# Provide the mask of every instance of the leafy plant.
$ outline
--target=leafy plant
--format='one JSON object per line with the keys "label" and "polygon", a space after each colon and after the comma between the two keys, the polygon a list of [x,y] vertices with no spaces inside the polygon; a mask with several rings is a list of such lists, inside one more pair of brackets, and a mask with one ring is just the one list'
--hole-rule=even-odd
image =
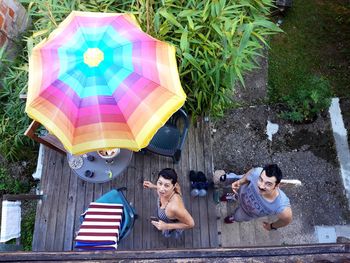
{"label": "leafy plant", "polygon": [[281,30],[266,18],[271,6],[271,0],[254,1],[250,0],[219,0],[211,1],[193,0],[189,1],[177,0],[164,0],[160,1],[146,0],[131,0],[127,1],[97,0],[77,1],[41,0],[35,1],[24,0],[20,1],[26,7],[34,25],[20,43],[20,55],[16,61],[2,65],[2,76],[0,94],[0,101],[2,105],[0,112],[0,137],[1,143],[0,154],[11,160],[20,159],[30,146],[35,145],[22,134],[30,123],[24,112],[25,103],[19,100],[19,94],[27,89],[28,73],[28,55],[36,44],[47,38],[52,31],[63,21],[72,10],[100,12],[130,12],[135,14],[143,30],[155,37],[173,44],[176,48],[176,54],[178,62],[180,78],[187,96],[186,109],[195,116],[206,114],[214,116],[222,116],[225,110],[233,105],[232,94],[237,80],[244,84],[243,73],[257,67],[256,58],[266,44],[265,37]]}
{"label": "leafy plant", "polygon": [[0,192],[1,196],[5,194],[15,194],[24,193],[29,191],[31,186],[30,186],[29,182],[23,182],[17,179],[12,178],[12,177],[9,172],[5,167],[1,166],[0,167]]}
{"label": "leafy plant", "polygon": [[177,0],[155,1],[151,0],[117,1],[106,0],[84,1],[40,1],[20,1],[27,4],[29,12],[34,21],[33,35],[27,40],[29,53],[35,44],[47,37],[52,30],[73,10],[101,12],[131,12],[135,14],[143,30],[157,38],[172,43],[176,48],[176,53],[181,81],[187,95],[186,108],[196,116],[203,114],[210,114],[214,116],[223,116],[224,110],[232,105],[232,93],[234,89],[234,85],[237,80],[244,84],[243,77],[244,73],[257,67],[256,56],[261,56],[260,52],[266,43],[264,37],[282,31],[266,18],[271,6],[271,0],[256,1],[242,0],[221,0],[211,1],[193,0],[189,1]]}
{"label": "leafy plant", "polygon": [[25,103],[19,98],[19,94],[25,90],[27,86],[28,73],[26,56],[22,54],[14,61],[9,61],[3,58],[1,74],[2,77],[0,83],[1,88],[0,91],[0,102],[2,106],[0,109],[0,154],[10,160],[17,160],[22,158],[29,153],[27,147],[31,148],[35,144],[23,135],[30,122],[30,121],[24,112]]}
{"label": "leafy plant", "polygon": [[25,215],[23,217],[21,224],[21,242],[25,251],[32,251],[32,246],[34,227],[35,224],[36,208],[32,209]]}
{"label": "leafy plant", "polygon": [[13,64],[6,64],[1,84],[0,97],[3,106],[0,110],[0,122],[1,126],[0,135],[1,144],[0,149],[1,154],[11,160],[19,159],[23,150],[23,145],[34,146],[23,134],[30,121],[24,114],[24,102],[20,101],[19,94],[27,89],[28,71],[27,53],[30,53],[34,45],[46,38],[72,10],[103,12],[133,12],[137,17],[143,29],[152,35],[162,40],[175,44],[181,80],[188,97],[186,107],[195,116],[203,114],[210,114],[214,116],[222,116],[225,110],[232,105],[231,97],[236,79],[244,83],[243,76],[244,72],[254,69],[257,65],[254,58],[260,55],[260,51],[266,43],[264,38],[268,35],[280,31],[275,25],[266,19],[272,1],[248,1],[244,0],[218,1],[202,1],[198,0],[186,1],[175,0],[159,1],[119,1],[101,0],[79,1],[20,1],[26,6],[33,21],[33,28],[30,36],[25,38],[25,44],[19,57]]}
{"label": "leafy plant", "polygon": [[138,18],[143,29],[158,38],[176,45],[176,52],[179,64],[179,71],[184,88],[188,96],[186,105],[188,110],[197,116],[203,114],[209,114],[213,116],[222,116],[225,110],[232,105],[232,93],[237,80],[244,84],[243,74],[257,67],[256,57],[261,55],[262,48],[266,45],[265,36],[282,31],[266,18],[271,6],[271,1],[256,1],[236,0],[227,1],[223,0],[209,1],[194,0],[190,1],[170,0],[166,1],[140,1],[135,5],[139,15]]}
{"label": "leafy plant", "polygon": [[330,105],[332,96],[330,82],[324,78],[313,75],[307,78],[294,90],[288,95],[281,99],[286,103],[288,110],[282,112],[281,117],[285,119],[297,122],[309,121],[315,118],[317,114],[325,110],[327,110]]}

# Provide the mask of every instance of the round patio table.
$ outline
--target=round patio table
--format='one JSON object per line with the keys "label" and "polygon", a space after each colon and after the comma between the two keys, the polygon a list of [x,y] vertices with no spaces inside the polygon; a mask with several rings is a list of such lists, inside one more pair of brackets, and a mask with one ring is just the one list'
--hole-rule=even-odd
{"label": "round patio table", "polygon": [[113,158],[113,162],[109,163],[104,159],[99,156],[97,152],[90,152],[86,154],[82,155],[75,155],[67,154],[68,163],[71,168],[82,180],[93,183],[103,183],[111,180],[115,178],[121,174],[128,166],[133,156],[133,152],[129,150],[125,149],[120,149],[120,153]]}

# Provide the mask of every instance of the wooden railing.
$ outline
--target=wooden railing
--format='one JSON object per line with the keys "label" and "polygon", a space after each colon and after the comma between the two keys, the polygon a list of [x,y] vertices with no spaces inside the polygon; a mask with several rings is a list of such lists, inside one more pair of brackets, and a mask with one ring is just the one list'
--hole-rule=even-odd
{"label": "wooden railing", "polygon": [[123,261],[127,262],[134,261],[161,262],[175,262],[179,261],[184,262],[194,261],[199,262],[289,262],[350,262],[350,244],[312,244],[310,245],[302,245],[274,247],[255,247],[233,248],[203,249],[175,250],[170,249],[166,250],[121,251],[109,252],[96,251],[90,252],[23,252],[9,253],[5,252],[0,254],[0,262],[33,262],[38,261],[56,262],[60,261],[79,262],[95,261],[102,262],[111,261],[109,262]]}

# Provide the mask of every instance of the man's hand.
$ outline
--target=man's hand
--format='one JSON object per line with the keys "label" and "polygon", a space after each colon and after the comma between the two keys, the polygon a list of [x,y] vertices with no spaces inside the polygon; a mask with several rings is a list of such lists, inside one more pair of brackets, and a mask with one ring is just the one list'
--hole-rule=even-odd
{"label": "man's hand", "polygon": [[250,181],[247,178],[249,175],[253,170],[254,169],[250,169],[246,174],[244,174],[242,178],[232,183],[232,190],[236,195],[237,193],[237,192],[241,186],[248,183]]}
{"label": "man's hand", "polygon": [[265,222],[263,222],[263,225],[264,229],[269,230],[267,231],[271,231],[272,230],[271,225],[271,223]]}
{"label": "man's hand", "polygon": [[232,190],[235,194],[239,194],[237,192],[239,189],[241,185],[241,184],[240,180],[236,180],[238,181],[233,182],[231,186],[232,186]]}
{"label": "man's hand", "polygon": [[[278,216],[278,220],[272,223],[274,228],[280,228],[286,226],[291,223],[292,219],[292,211],[290,207],[286,207],[281,213],[276,216]],[[271,223],[265,222],[263,222],[263,226],[266,230],[270,231],[271,229]]]}

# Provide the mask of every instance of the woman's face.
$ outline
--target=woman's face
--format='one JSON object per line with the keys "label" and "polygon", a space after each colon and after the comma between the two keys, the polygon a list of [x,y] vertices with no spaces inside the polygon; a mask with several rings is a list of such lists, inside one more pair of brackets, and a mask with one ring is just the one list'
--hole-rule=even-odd
{"label": "woman's face", "polygon": [[161,196],[165,197],[170,196],[173,192],[175,188],[175,185],[173,185],[171,180],[169,179],[165,179],[161,175],[157,181],[157,192],[159,196]]}

